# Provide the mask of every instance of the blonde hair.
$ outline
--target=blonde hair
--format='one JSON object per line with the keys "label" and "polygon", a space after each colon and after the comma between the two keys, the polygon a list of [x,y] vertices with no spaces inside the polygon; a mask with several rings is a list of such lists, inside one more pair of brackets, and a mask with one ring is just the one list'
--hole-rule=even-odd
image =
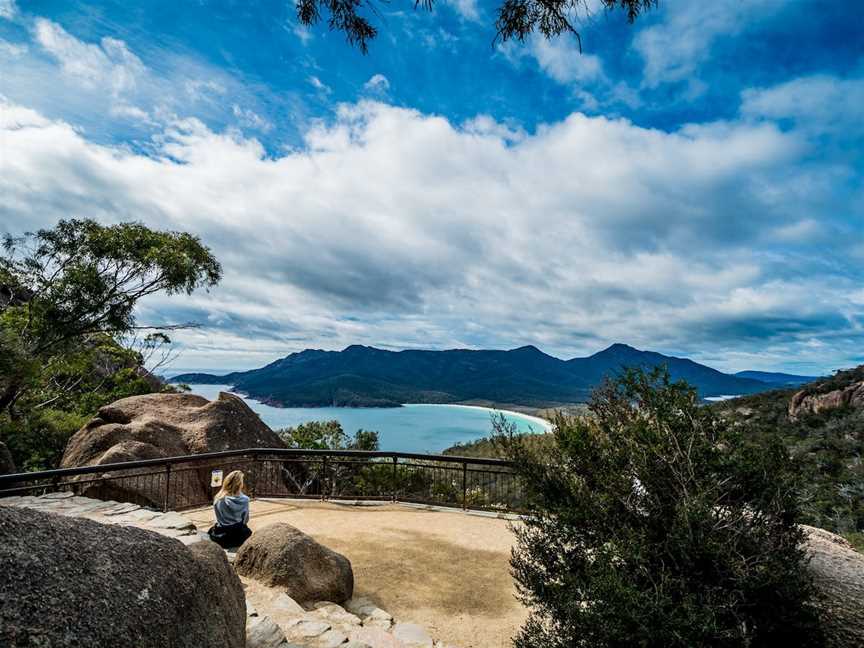
{"label": "blonde hair", "polygon": [[238,469],[229,473],[223,480],[221,488],[214,498],[214,502],[231,495],[237,495],[243,491],[244,487],[244,473]]}

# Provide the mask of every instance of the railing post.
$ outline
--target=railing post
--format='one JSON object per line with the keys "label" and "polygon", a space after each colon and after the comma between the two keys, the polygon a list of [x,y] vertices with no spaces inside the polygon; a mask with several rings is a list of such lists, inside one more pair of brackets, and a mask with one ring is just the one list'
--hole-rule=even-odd
{"label": "railing post", "polygon": [[170,488],[171,466],[172,464],[168,463],[166,464],[165,487],[163,506],[163,513],[168,511]]}
{"label": "railing post", "polygon": [[256,486],[258,479],[259,474],[258,461],[258,456],[259,455],[255,454],[251,456],[252,468],[250,471],[252,474],[250,491],[249,495],[251,500],[256,498]]}
{"label": "railing post", "polygon": [[327,476],[327,455],[323,455],[322,464],[322,469],[321,492],[321,499],[323,502],[326,498]]}
{"label": "railing post", "polygon": [[463,510],[467,510],[467,462],[463,462],[462,488],[463,498],[462,505],[463,503]]}
{"label": "railing post", "polygon": [[392,476],[391,489],[391,501],[396,503],[397,499],[397,484],[398,472],[397,468],[398,460],[398,456],[394,455],[393,458]]}

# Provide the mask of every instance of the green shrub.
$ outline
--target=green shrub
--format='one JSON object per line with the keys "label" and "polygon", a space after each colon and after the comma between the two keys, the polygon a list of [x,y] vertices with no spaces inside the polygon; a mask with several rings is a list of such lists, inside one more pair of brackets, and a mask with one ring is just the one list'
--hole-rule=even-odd
{"label": "green shrub", "polygon": [[497,439],[523,479],[531,515],[514,528],[518,539],[511,562],[520,595],[533,612],[515,640],[516,648],[629,647],[657,648],[821,645],[818,622],[812,608],[815,590],[807,574],[798,515],[796,470],[781,442],[751,443],[698,402],[695,390],[682,383],[670,383],[667,373],[628,372],[595,392],[588,417],[557,417],[553,438],[556,451],[539,456],[505,428]]}

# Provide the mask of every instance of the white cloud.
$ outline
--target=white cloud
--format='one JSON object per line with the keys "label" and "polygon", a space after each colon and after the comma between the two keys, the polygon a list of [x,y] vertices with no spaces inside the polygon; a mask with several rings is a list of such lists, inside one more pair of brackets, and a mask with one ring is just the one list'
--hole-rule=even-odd
{"label": "white cloud", "polygon": [[477,0],[447,0],[447,2],[463,19],[476,22],[480,21],[480,13]]}
{"label": "white cloud", "polygon": [[385,94],[389,91],[390,85],[389,80],[383,74],[377,73],[364,83],[363,88],[366,92],[381,94]]}
{"label": "white cloud", "polygon": [[85,43],[66,32],[59,24],[40,18],[34,24],[34,35],[37,42],[59,62],[64,73],[89,87],[108,86],[115,98],[135,88],[137,78],[144,74],[146,68],[139,58],[131,52],[122,40],[106,37],[100,40],[100,45]]}
{"label": "white cloud", "polygon": [[308,78],[308,82],[317,90],[325,94],[330,94],[332,91],[332,89],[321,81],[317,76],[312,75]]}
{"label": "white cloud", "polygon": [[602,62],[596,55],[588,54],[579,51],[578,45],[573,37],[562,36],[553,40],[542,38],[532,38],[530,42],[530,51],[542,70],[559,83],[566,84],[575,83],[588,84],[605,79]]}
{"label": "white cloud", "polygon": [[29,51],[27,46],[23,44],[18,44],[12,43],[0,38],[0,56],[5,56],[11,58],[20,58]]}
{"label": "white cloud", "polygon": [[532,60],[542,72],[561,85],[569,87],[582,110],[597,111],[601,106],[622,104],[631,108],[637,107],[642,103],[638,92],[622,81],[615,83],[606,75],[602,59],[597,55],[580,52],[578,42],[574,36],[564,35],[553,39],[549,39],[538,36],[531,37],[524,43],[510,41],[498,45],[498,51],[514,66],[521,66],[527,58]]}
{"label": "white cloud", "polygon": [[[653,88],[665,83],[689,81],[696,77],[699,66],[707,60],[716,41],[721,38],[730,38],[743,32],[749,25],[779,8],[787,0],[713,0],[709,2],[692,2],[688,0],[663,0],[661,10],[665,19],[658,24],[641,29],[634,38],[633,47],[641,55],[644,65],[644,85]],[[691,89],[691,93],[698,93],[701,87],[697,85]]]}
{"label": "white cloud", "polygon": [[[843,269],[850,241],[833,236],[809,253],[798,246],[792,259],[765,240],[778,233],[801,240],[813,218],[830,231],[832,214],[819,211],[832,187],[798,193],[800,140],[768,123],[725,123],[689,126],[671,133],[637,127],[630,122],[576,114],[526,135],[482,115],[458,128],[443,118],[372,101],[342,106],[332,124],[320,123],[306,133],[307,148],[273,158],[258,143],[235,132],[215,133],[196,120],[176,121],[157,142],[152,157],[91,142],[69,125],[6,102],[0,110],[0,196],[0,230],[18,231],[54,224],[60,217],[91,216],[106,222],[137,219],[153,226],[192,231],[211,245],[226,269],[220,288],[183,299],[159,298],[146,303],[141,315],[149,321],[202,321],[206,328],[179,336],[189,350],[182,361],[190,366],[206,360],[247,366],[307,346],[337,348],[355,342],[403,347],[508,346],[531,342],[560,355],[576,355],[614,340],[701,357],[752,353],[756,341],[768,358],[783,352],[824,368],[858,351],[862,336],[848,328],[849,315],[860,318],[860,280]],[[831,354],[811,347],[813,339],[831,340]],[[828,255],[835,261],[836,273],[820,263]]]}
{"label": "white cloud", "polygon": [[864,121],[861,116],[864,103],[864,78],[842,79],[827,75],[815,75],[800,78],[769,88],[745,90],[742,94],[742,113],[748,116],[779,120],[792,120],[810,133],[841,133],[846,135],[864,132]]}
{"label": "white cloud", "polygon": [[243,108],[235,103],[232,108],[232,112],[237,119],[241,126],[257,130],[265,133],[272,130],[273,124],[252,110],[247,108]]}
{"label": "white cloud", "polygon": [[15,0],[0,0],[0,18],[8,20],[12,20],[18,15],[18,9]]}

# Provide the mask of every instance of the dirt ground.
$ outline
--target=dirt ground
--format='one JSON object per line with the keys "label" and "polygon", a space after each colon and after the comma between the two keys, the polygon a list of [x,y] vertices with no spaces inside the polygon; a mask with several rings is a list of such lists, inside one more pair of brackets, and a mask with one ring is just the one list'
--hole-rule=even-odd
{"label": "dirt ground", "polygon": [[[254,530],[275,522],[287,522],[349,558],[355,574],[355,595],[367,596],[399,621],[419,623],[435,638],[465,648],[496,648],[510,645],[510,640],[526,618],[526,611],[516,598],[508,563],[513,537],[505,520],[468,514],[461,511],[433,510],[396,505],[355,506],[309,501],[259,499],[252,502],[250,526]],[[208,508],[185,513],[203,531],[213,522],[212,510]]]}

